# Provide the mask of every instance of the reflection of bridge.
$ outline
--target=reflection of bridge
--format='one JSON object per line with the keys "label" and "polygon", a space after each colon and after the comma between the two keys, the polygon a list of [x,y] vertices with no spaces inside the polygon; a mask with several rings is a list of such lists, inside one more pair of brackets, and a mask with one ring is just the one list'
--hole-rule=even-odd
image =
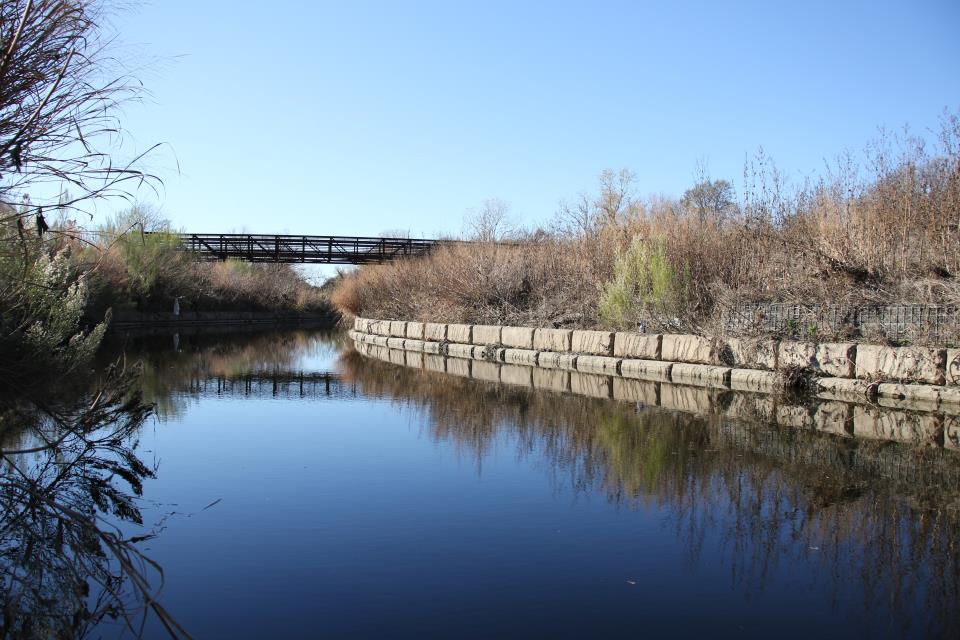
{"label": "reflection of bridge", "polygon": [[358,264],[381,263],[404,257],[424,255],[443,241],[428,239],[297,235],[241,234],[198,234],[185,233],[177,234],[183,249],[206,261],[219,261],[235,259],[251,262],[322,264]]}
{"label": "reflection of bridge", "polygon": [[303,399],[322,399],[355,397],[358,392],[354,383],[345,381],[336,373],[312,373],[281,371],[271,372],[267,371],[236,376],[191,377],[185,386],[178,389],[181,394],[211,397],[225,397]]}

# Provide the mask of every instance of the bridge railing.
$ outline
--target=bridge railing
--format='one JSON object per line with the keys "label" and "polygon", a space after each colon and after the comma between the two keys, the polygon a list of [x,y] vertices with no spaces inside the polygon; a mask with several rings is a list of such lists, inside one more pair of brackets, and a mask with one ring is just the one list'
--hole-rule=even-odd
{"label": "bridge railing", "polygon": [[427,253],[434,247],[447,241],[428,239],[345,236],[263,234],[215,234],[184,233],[177,234],[184,249],[194,253],[202,260],[217,261],[236,259],[251,262],[274,262],[316,264],[362,264],[387,262],[402,257],[422,255]]}

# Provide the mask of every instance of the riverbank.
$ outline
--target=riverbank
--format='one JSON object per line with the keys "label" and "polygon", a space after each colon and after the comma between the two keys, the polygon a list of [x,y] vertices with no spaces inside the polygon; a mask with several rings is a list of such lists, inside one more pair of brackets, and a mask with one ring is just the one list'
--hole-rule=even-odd
{"label": "riverbank", "polygon": [[114,313],[108,328],[108,334],[140,332],[158,329],[169,331],[173,329],[182,330],[229,328],[247,326],[257,328],[267,328],[275,326],[306,325],[320,327],[334,327],[339,319],[339,315],[331,311],[326,313],[286,311],[265,312],[261,311],[214,311],[204,312],[186,311],[178,313],[168,312],[143,312],[127,310],[122,310]]}
{"label": "riverbank", "polygon": [[[362,353],[370,355],[411,352],[418,363],[428,356],[442,357],[444,371],[450,370],[450,357],[463,361],[452,370],[500,381],[564,391],[579,389],[581,393],[603,397],[627,396],[650,405],[663,394],[632,382],[679,384],[682,388],[719,389],[771,395],[800,391],[818,399],[853,403],[836,418],[843,425],[859,416],[861,422],[872,420],[874,430],[884,428],[868,410],[856,412],[853,405],[875,405],[955,416],[960,414],[960,350],[837,343],[812,343],[767,340],[753,343],[735,339],[720,341],[689,335],[649,334],[390,321],[357,318],[350,335]],[[789,419],[802,422],[828,419],[810,411],[796,415],[788,411]],[[945,435],[943,421],[921,428],[920,432]],[[952,420],[947,439],[959,428]]]}

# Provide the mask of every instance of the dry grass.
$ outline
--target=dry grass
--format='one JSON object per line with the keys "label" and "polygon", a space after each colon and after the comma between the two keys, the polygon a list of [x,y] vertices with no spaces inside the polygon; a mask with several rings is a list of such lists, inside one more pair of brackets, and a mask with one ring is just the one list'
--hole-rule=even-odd
{"label": "dry grass", "polygon": [[561,207],[554,229],[517,235],[518,244],[481,243],[446,246],[421,259],[361,268],[339,279],[331,300],[344,312],[378,317],[582,327],[609,326],[613,323],[599,313],[599,303],[627,261],[621,259],[634,239],[664,247],[674,282],[675,304],[650,304],[649,283],[620,280],[634,301],[619,324],[641,323],[717,333],[722,312],[740,303],[788,302],[808,305],[913,303],[960,306],[960,118],[947,114],[935,146],[908,135],[886,136],[870,145],[859,165],[847,154],[826,172],[790,189],[767,157],[759,154],[745,166],[742,190],[736,202],[702,196],[702,190],[729,187],[729,183],[704,178],[680,199],[631,197],[632,174],[604,172],[598,194]]}

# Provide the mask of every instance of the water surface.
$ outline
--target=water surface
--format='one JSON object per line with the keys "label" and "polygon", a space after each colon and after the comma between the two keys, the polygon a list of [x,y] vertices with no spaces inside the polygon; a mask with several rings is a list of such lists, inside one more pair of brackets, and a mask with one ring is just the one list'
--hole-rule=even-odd
{"label": "water surface", "polygon": [[[160,536],[144,544],[148,555],[165,568],[163,604],[196,638],[329,637],[728,637],[958,637],[960,566],[957,491],[960,465],[948,442],[895,443],[728,417],[739,397],[715,393],[710,411],[700,414],[502,385],[379,361],[362,355],[339,333],[296,331],[261,335],[182,337],[162,336],[115,346],[111,354],[144,359],[143,391],[159,410],[140,438],[139,453],[159,469],[144,491],[146,525],[159,525]],[[941,429],[954,417],[934,415]],[[156,624],[147,635],[163,635]]]}

